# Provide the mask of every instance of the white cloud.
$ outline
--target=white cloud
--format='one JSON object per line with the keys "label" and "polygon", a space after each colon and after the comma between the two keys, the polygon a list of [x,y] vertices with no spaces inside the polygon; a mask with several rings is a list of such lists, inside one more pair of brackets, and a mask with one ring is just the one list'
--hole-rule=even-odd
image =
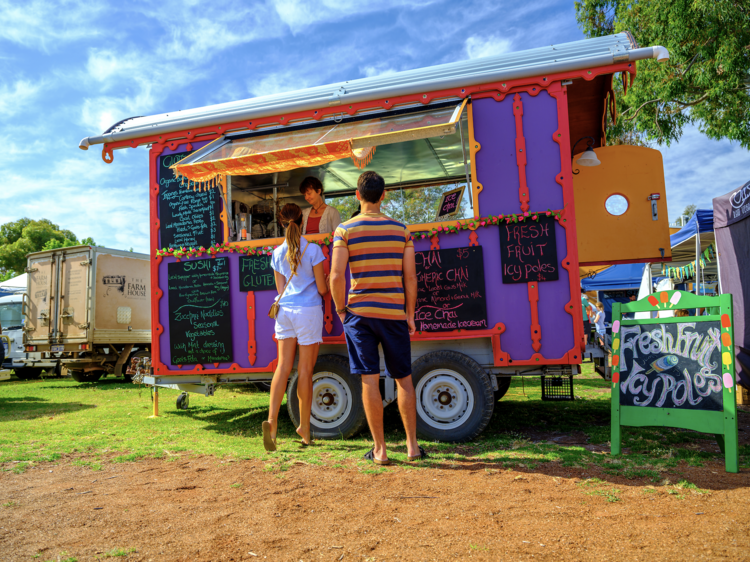
{"label": "white cloud", "polygon": [[701,209],[712,209],[712,198],[726,193],[741,186],[750,179],[750,152],[739,145],[726,140],[718,141],[709,139],[693,126],[685,128],[684,133],[679,142],[669,147],[658,147],[663,156],[668,205],[670,221],[676,220],[687,205],[694,204]]}
{"label": "white cloud", "polygon": [[36,98],[43,89],[45,84],[41,82],[34,83],[30,81],[21,79],[16,81],[12,84],[0,84],[0,117],[6,117],[15,115],[34,102]]}
{"label": "white cloud", "polygon": [[59,47],[61,44],[102,35],[95,22],[107,8],[103,3],[83,3],[76,0],[59,0],[55,2],[44,0],[0,0],[0,38],[30,48],[46,51]]}
{"label": "white cloud", "polygon": [[366,77],[385,76],[395,74],[399,72],[399,70],[394,69],[386,63],[376,63],[376,64],[364,66],[359,66],[359,72]]}
{"label": "white cloud", "polygon": [[492,35],[485,37],[480,37],[475,35],[467,38],[465,42],[466,53],[469,59],[473,59],[500,55],[512,51],[513,40],[505,37],[500,37],[496,35]]}

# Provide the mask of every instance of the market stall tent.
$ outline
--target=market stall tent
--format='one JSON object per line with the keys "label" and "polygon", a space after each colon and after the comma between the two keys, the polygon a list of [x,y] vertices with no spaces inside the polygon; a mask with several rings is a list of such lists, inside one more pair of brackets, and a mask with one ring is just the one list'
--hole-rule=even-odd
{"label": "market stall tent", "polygon": [[28,273],[23,273],[23,274],[0,283],[0,296],[5,296],[20,293],[26,291]]}
{"label": "market stall tent", "polygon": [[750,296],[750,181],[739,189],[713,199],[714,224],[718,257],[721,292],[733,294],[735,368],[736,382],[750,389],[750,324],[747,320],[746,313]]}

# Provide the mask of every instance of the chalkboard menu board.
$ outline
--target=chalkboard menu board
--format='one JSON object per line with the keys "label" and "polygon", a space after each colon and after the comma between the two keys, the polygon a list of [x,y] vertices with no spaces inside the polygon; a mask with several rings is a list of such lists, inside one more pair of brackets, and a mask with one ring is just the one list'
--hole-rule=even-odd
{"label": "chalkboard menu board", "polygon": [[482,247],[473,247],[415,252],[418,290],[415,319],[417,331],[445,331],[457,329],[487,329],[486,295],[485,290]]}
{"label": "chalkboard menu board", "polygon": [[240,256],[239,280],[240,291],[246,292],[275,289],[274,271],[271,267],[271,256],[267,255],[258,255],[254,256]]}
{"label": "chalkboard menu board", "polygon": [[620,374],[620,405],[659,408],[672,408],[719,411],[723,410],[721,364],[721,329],[719,321],[646,324],[620,327],[621,350],[619,360]]}
{"label": "chalkboard menu board", "polygon": [[533,281],[551,281],[558,280],[559,270],[556,247],[555,224],[555,218],[544,215],[539,217],[539,222],[528,220],[523,222],[501,225],[499,229],[501,246],[502,283],[525,283]]}
{"label": "chalkboard menu board", "polygon": [[171,363],[177,365],[213,363],[232,361],[232,334],[231,330],[229,262],[227,258],[210,258],[168,263],[168,290]]}
{"label": "chalkboard menu board", "polygon": [[221,224],[219,216],[222,208],[222,198],[217,188],[200,191],[185,186],[181,186],[170,167],[190,154],[190,152],[184,152],[158,157],[159,196],[160,248],[193,247],[206,247],[221,242]]}
{"label": "chalkboard menu board", "polygon": [[463,194],[465,188],[461,187],[447,192],[442,195],[438,209],[436,220],[440,220],[443,218],[454,215],[459,211]]}

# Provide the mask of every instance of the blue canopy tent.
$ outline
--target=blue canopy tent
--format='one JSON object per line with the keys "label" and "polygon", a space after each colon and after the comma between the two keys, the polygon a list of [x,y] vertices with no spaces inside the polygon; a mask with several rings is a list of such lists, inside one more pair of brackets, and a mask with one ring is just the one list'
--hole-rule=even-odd
{"label": "blue canopy tent", "polygon": [[637,296],[646,264],[634,264],[621,264],[612,266],[590,277],[581,280],[581,286],[586,291],[597,291],[597,299],[604,305],[605,321],[611,325],[612,304],[616,302],[629,302],[631,294]]}

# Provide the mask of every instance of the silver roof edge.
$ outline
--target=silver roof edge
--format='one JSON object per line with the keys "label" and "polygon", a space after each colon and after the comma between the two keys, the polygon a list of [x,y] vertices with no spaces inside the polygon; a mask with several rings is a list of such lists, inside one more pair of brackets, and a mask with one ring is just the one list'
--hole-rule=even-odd
{"label": "silver roof edge", "polygon": [[652,58],[662,61],[669,58],[668,50],[661,46],[638,48],[631,35],[625,32],[618,34],[524,51],[412,70],[386,76],[366,78],[221,104],[145,117],[129,118],[115,124],[103,134],[82,139],[78,147],[86,151],[90,145],[131,140],[156,134],[167,134],[191,129],[317,109],[380,99],[500,81],[534,77],[549,74],[575,71],[596,66],[606,66],[625,61],[634,61]]}

